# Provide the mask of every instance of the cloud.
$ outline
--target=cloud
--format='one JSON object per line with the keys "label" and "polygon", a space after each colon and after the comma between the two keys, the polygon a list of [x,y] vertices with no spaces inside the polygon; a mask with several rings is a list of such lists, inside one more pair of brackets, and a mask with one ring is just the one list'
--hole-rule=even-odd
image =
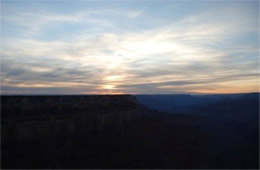
{"label": "cloud", "polygon": [[[259,53],[257,45],[251,41],[245,43],[238,38],[251,33],[258,36],[258,28],[257,21],[251,15],[247,8],[241,7],[234,9],[228,7],[185,17],[179,21],[169,22],[169,24],[150,27],[142,30],[117,30],[120,10],[104,10],[78,11],[72,14],[42,12],[35,14],[29,12],[18,15],[6,15],[2,17],[4,21],[15,24],[18,29],[20,25],[25,28],[22,32],[29,35],[25,37],[21,36],[4,36],[1,54],[1,72],[2,92],[12,93],[21,91],[29,92],[31,87],[32,93],[54,92],[57,87],[61,88],[60,93],[84,93],[154,93],[201,92],[220,91],[226,88],[230,90],[232,86],[245,91],[249,89],[258,90],[256,86],[259,76],[259,62],[257,57]],[[141,23],[150,24],[146,21],[138,21],[139,17],[147,16],[140,10],[129,10],[125,15],[124,19],[137,25]],[[55,38],[47,40],[41,38],[52,28],[58,30],[60,23],[62,28],[66,28],[65,34],[61,34],[63,38]],[[76,29],[69,29],[70,24],[77,25]]]}
{"label": "cloud", "polygon": [[143,14],[143,11],[133,11],[128,13],[127,12],[127,16],[130,18],[135,18]]}

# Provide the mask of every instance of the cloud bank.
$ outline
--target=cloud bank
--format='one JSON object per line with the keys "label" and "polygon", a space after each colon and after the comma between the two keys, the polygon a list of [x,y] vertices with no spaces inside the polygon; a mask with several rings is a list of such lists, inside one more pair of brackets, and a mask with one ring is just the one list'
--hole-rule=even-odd
{"label": "cloud bank", "polygon": [[[235,3],[207,2],[196,3],[193,10],[188,11],[185,9],[194,5],[190,3],[170,2],[166,1],[149,3],[143,2],[138,4],[129,2],[117,2],[103,3],[103,6],[96,6],[95,2],[91,2],[90,8],[87,3],[79,2],[70,3],[72,11],[56,12],[66,8],[66,4],[57,7],[48,2],[44,8],[39,6],[43,4],[30,4],[25,3],[20,7],[15,3],[2,2],[3,10],[1,17],[2,25],[1,68],[1,93],[6,94],[106,94],[129,93],[133,94],[140,93],[230,93],[259,91],[259,19],[258,15],[259,9],[258,1],[239,2]],[[29,10],[41,9],[37,14]]]}

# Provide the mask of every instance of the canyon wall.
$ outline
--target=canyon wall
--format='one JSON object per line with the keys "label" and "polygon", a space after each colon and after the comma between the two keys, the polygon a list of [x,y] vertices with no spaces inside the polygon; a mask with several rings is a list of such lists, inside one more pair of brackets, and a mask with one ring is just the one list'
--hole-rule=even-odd
{"label": "canyon wall", "polygon": [[114,125],[122,126],[126,122],[139,118],[142,114],[137,111],[137,104],[134,96],[128,95],[99,95],[95,96],[21,96],[3,96],[1,110],[2,108],[2,143],[4,144],[10,142],[18,142],[37,140],[41,140],[46,138],[66,136],[70,136],[76,133],[83,133],[84,131],[88,131],[92,129],[102,129],[107,126]]}

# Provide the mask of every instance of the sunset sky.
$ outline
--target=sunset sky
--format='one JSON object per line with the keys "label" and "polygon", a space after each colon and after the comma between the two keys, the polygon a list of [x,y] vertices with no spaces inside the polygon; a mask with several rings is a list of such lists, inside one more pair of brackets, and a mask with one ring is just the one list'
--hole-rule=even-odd
{"label": "sunset sky", "polygon": [[45,0],[40,1],[24,0],[1,0],[1,94],[116,94],[120,93],[135,94],[163,94],[186,93],[226,93],[259,92],[259,1],[225,1],[221,0],[215,1],[176,1],[164,0],[153,1],[142,0],[138,1],[120,0],[100,1],[80,0],[76,1],[62,0],[51,1]]}

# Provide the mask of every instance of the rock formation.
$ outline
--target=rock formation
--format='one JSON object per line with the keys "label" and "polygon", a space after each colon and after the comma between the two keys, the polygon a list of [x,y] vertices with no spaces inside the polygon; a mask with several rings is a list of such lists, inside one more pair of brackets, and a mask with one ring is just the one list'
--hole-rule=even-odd
{"label": "rock formation", "polygon": [[5,168],[101,168],[200,168],[207,167],[208,152],[207,137],[201,129],[196,125],[196,120],[189,116],[176,116],[152,111],[138,104],[133,96],[129,95],[99,95],[95,96],[2,96],[1,100],[2,120],[1,124],[2,128],[2,167]]}

